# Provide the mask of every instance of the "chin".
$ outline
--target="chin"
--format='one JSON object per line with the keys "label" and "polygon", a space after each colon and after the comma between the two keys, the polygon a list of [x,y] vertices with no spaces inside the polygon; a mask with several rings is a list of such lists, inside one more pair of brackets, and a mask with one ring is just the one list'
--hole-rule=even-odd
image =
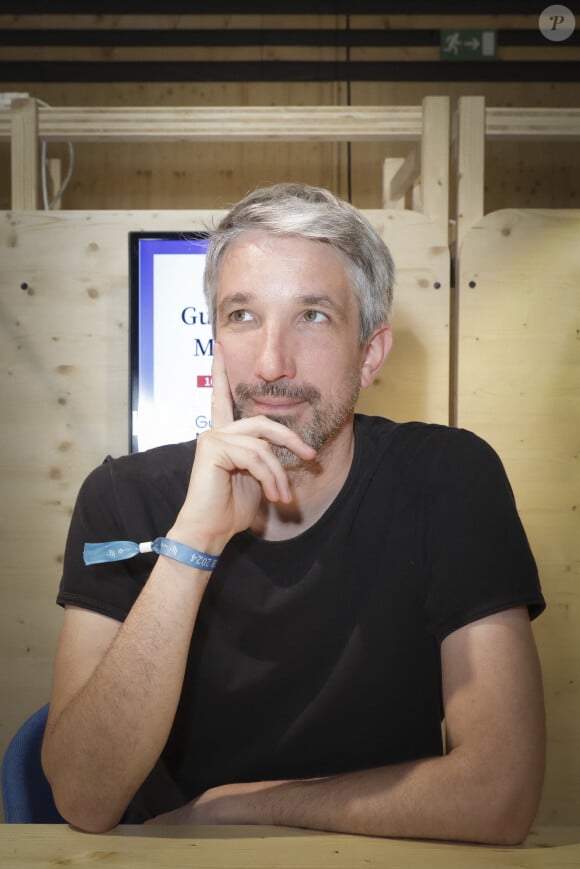
{"label": "chin", "polygon": [[297,456],[291,451],[286,448],[275,445],[272,445],[272,450],[279,460],[282,466],[286,470],[296,470],[304,468],[309,464],[305,462]]}

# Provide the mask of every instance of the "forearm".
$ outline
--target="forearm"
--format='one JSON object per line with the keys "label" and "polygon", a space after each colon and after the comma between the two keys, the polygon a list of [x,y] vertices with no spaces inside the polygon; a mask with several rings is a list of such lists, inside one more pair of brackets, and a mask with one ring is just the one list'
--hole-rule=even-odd
{"label": "forearm", "polygon": [[[94,613],[84,618],[72,607],[66,612],[55,664],[49,716],[43,751],[43,765],[54,791],[57,806],[66,819],[87,830],[104,830],[118,822],[131,798],[157,761],[169,736],[179,700],[195,621],[209,575],[161,556],[123,626]],[[263,501],[289,503],[293,500],[288,476],[272,449],[272,444],[290,451],[308,463],[317,453],[288,427],[262,416],[235,421],[223,358],[216,343],[213,371],[212,429],[198,438],[187,494],[168,537],[206,553],[218,556],[233,535],[250,527]]]}
{"label": "forearm", "polygon": [[43,763],[61,813],[72,823],[85,829],[103,830],[118,822],[134,794],[157,760],[170,732],[182,687],[184,671],[196,617],[209,575],[165,558],[160,557],[145,587],[99,664],[83,686],[49,723],[43,748]]}
{"label": "forearm", "polygon": [[486,765],[473,762],[459,750],[446,756],[308,781],[264,782],[226,786],[209,791],[176,818],[177,822],[283,825],[374,836],[472,841],[499,844],[514,844],[525,837],[535,814],[539,789],[527,788],[509,775],[498,775]]}
{"label": "forearm", "polygon": [[545,721],[540,668],[526,611],[510,610],[487,617],[454,632],[442,643],[442,668],[448,751],[446,755],[308,781],[239,783],[211,789],[183,809],[157,819],[159,823],[179,823],[276,824],[375,836],[473,841],[494,844],[515,844],[525,838],[536,814],[542,789],[545,755]]}

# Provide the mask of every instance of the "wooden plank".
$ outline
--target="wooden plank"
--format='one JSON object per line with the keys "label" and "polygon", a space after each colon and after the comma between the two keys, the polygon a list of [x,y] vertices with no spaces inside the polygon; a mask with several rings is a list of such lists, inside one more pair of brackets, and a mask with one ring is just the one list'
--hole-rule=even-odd
{"label": "wooden plank", "polygon": [[489,441],[504,461],[536,559],[549,608],[534,626],[543,667],[548,721],[548,759],[545,789],[538,822],[565,824],[580,815],[580,646],[577,635],[580,618],[580,374],[580,313],[577,287],[580,210],[508,210],[488,214],[464,236],[459,271],[459,354],[458,425],[472,429]]}
{"label": "wooden plank", "polygon": [[[25,46],[2,46],[2,62],[42,61],[48,63],[86,61],[106,64],[112,62],[168,62],[168,51],[172,62],[289,61],[306,60],[331,62],[346,59],[347,46],[338,44],[322,44],[315,42],[303,45],[282,45],[264,41],[259,31],[244,45],[213,44],[209,45],[148,45],[114,46],[99,44],[98,36],[94,31],[91,35],[94,44],[89,46],[81,44],[68,46],[57,45]],[[348,59],[353,62],[363,61],[410,62],[439,60],[439,46],[351,46]]]}
{"label": "wooden plank", "polygon": [[[54,198],[60,189],[62,181],[62,161],[58,158],[49,158],[46,162],[46,166],[48,193],[48,198],[49,202],[54,199]],[[55,209],[59,209],[62,207],[61,198],[60,198],[51,206]]]}
{"label": "wooden plank", "polygon": [[456,218],[457,222],[456,229],[457,254],[459,254],[464,235],[484,214],[484,163],[485,141],[485,97],[460,97],[456,115],[455,146],[457,181]]}
{"label": "wooden plank", "polygon": [[403,193],[398,199],[393,199],[391,195],[391,187],[392,181],[405,162],[404,158],[393,157],[383,159],[383,197],[382,204],[385,209],[405,209],[405,198]]}
{"label": "wooden plank", "polygon": [[[371,141],[385,138],[396,141],[412,141],[421,137],[421,107],[282,106],[278,107],[188,107],[129,107],[39,108],[39,135],[48,142],[67,141],[79,142],[112,141],[124,142],[141,141],[264,141],[282,139],[286,141]],[[9,110],[0,110],[0,139],[6,140],[10,137]]]}
{"label": "wooden plank", "polygon": [[419,181],[413,185],[411,189],[411,206],[412,210],[422,212],[423,210],[422,185]]}
{"label": "wooden plank", "polygon": [[[245,45],[156,45],[121,45],[99,44],[98,32],[91,33],[94,45],[24,45],[2,46],[2,59],[4,63],[25,61],[50,63],[89,62],[106,64],[112,62],[140,63],[153,62],[167,62],[169,51],[172,63],[252,61],[298,61],[333,62],[346,59],[347,46],[338,44],[322,44],[322,39],[309,45],[280,45],[262,38],[259,30]],[[349,46],[349,62],[398,62],[403,63],[440,61],[440,47],[437,43],[428,46],[371,44]],[[496,60],[506,62],[528,61],[555,63],[568,63],[580,60],[580,48],[571,45],[547,42],[533,46],[498,46]]]}
{"label": "wooden plank", "polygon": [[400,840],[261,825],[250,826],[158,825],[122,825],[98,836],[90,836],[65,824],[39,825],[6,824],[0,826],[0,862],[11,869],[39,869],[50,866],[96,867],[104,864],[131,869],[167,869],[190,869],[195,866],[211,869],[267,869],[304,869],[311,866],[320,869],[365,869],[369,866],[414,869],[427,866],[433,869],[574,869],[580,859],[579,828],[577,824],[563,829],[539,827],[533,830],[521,847],[494,847],[464,843]]}
{"label": "wooden plank", "polygon": [[449,145],[450,141],[449,120],[449,98],[444,96],[430,96],[423,99],[423,128],[421,140],[421,187],[422,213],[439,227],[440,244],[448,244],[449,192]]}
{"label": "wooden plank", "polygon": [[11,137],[11,127],[12,121],[10,108],[6,107],[2,107],[0,110],[0,142],[9,142]]}
{"label": "wooden plank", "polygon": [[10,111],[11,117],[11,151],[12,207],[16,210],[35,210],[38,206],[38,112],[36,100],[30,98],[13,100]]}
{"label": "wooden plank", "polygon": [[361,392],[357,408],[360,412],[385,416],[401,421],[415,419],[445,424],[448,420],[449,380],[449,251],[447,246],[438,244],[439,230],[420,213],[412,210],[386,211],[369,209],[363,211],[389,246],[396,264],[396,280],[393,325],[394,343],[392,352],[372,387]]}
{"label": "wooden plank", "polygon": [[580,140],[580,108],[569,107],[555,108],[544,107],[540,108],[531,107],[519,108],[487,107],[485,113],[485,136],[489,139],[503,139],[511,141],[575,141]]}
{"label": "wooden plank", "polygon": [[411,150],[396,173],[392,178],[390,182],[388,200],[395,202],[402,199],[403,201],[407,192],[417,181],[421,175],[421,150],[415,145]]}
{"label": "wooden plank", "polygon": [[[28,61],[50,63],[73,62],[92,62],[106,64],[112,62],[168,62],[168,52],[172,63],[255,61],[294,61],[333,62],[346,59],[347,46],[336,44],[325,45],[314,42],[310,45],[275,45],[262,40],[259,31],[248,45],[226,45],[119,46],[99,45],[98,34],[91,33],[95,45],[57,46],[2,46],[2,59],[3,63]],[[440,50],[438,46],[351,46],[348,59],[352,62],[437,62],[440,56]],[[535,51],[534,60],[540,56],[541,48]]]}
{"label": "wooden plank", "polygon": [[[332,30],[346,27],[346,16],[334,14],[257,14],[243,13],[223,15],[201,14],[98,14],[60,14],[51,12],[47,14],[0,14],[0,28],[5,29],[88,29],[92,30],[109,29],[217,29],[226,27],[230,29],[325,28]],[[500,15],[464,13],[434,14],[351,14],[348,24],[352,30],[362,28],[418,30],[461,29],[537,29],[538,13]]]}
{"label": "wooden plank", "polygon": [[[48,142],[78,142],[261,141],[414,141],[420,139],[422,132],[422,111],[420,106],[351,107],[353,106],[303,106],[252,107],[243,106],[209,107],[129,107],[39,108],[38,113],[39,136]],[[0,136],[7,137],[7,127],[0,122]]]}

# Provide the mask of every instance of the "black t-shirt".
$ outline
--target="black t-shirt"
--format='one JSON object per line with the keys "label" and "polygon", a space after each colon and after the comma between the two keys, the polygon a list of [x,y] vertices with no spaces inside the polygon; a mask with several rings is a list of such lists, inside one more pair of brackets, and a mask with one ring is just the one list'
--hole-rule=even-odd
{"label": "black t-shirt", "polygon": [[[326,775],[442,754],[440,641],[458,627],[506,608],[527,604],[532,618],[544,609],[537,572],[501,462],[489,446],[468,431],[418,423],[397,424],[381,418],[355,417],[355,452],[349,476],[333,503],[315,525],[290,541],[263,541],[247,531],[235,536],[224,550],[202,602],[190,650],[183,691],[171,735],[158,764],[129,807],[126,820],[134,823],[182,804],[212,786],[233,782]],[[83,543],[122,539],[143,542],[166,534],[185,498],[195,443],[168,446],[106,462],[86,478],[71,523],[58,602],[80,606],[123,620],[147,579],[157,556],[144,554],[129,561],[83,566]]]}

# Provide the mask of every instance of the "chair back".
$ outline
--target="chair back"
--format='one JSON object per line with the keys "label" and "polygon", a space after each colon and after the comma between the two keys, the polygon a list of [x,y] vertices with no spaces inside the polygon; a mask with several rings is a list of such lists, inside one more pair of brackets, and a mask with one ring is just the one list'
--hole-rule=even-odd
{"label": "chair back", "polygon": [[13,737],[7,748],[2,760],[1,775],[1,786],[5,819],[5,823],[66,823],[55,807],[51,789],[45,776],[41,764],[41,747],[49,709],[48,704],[35,712],[19,729]]}

